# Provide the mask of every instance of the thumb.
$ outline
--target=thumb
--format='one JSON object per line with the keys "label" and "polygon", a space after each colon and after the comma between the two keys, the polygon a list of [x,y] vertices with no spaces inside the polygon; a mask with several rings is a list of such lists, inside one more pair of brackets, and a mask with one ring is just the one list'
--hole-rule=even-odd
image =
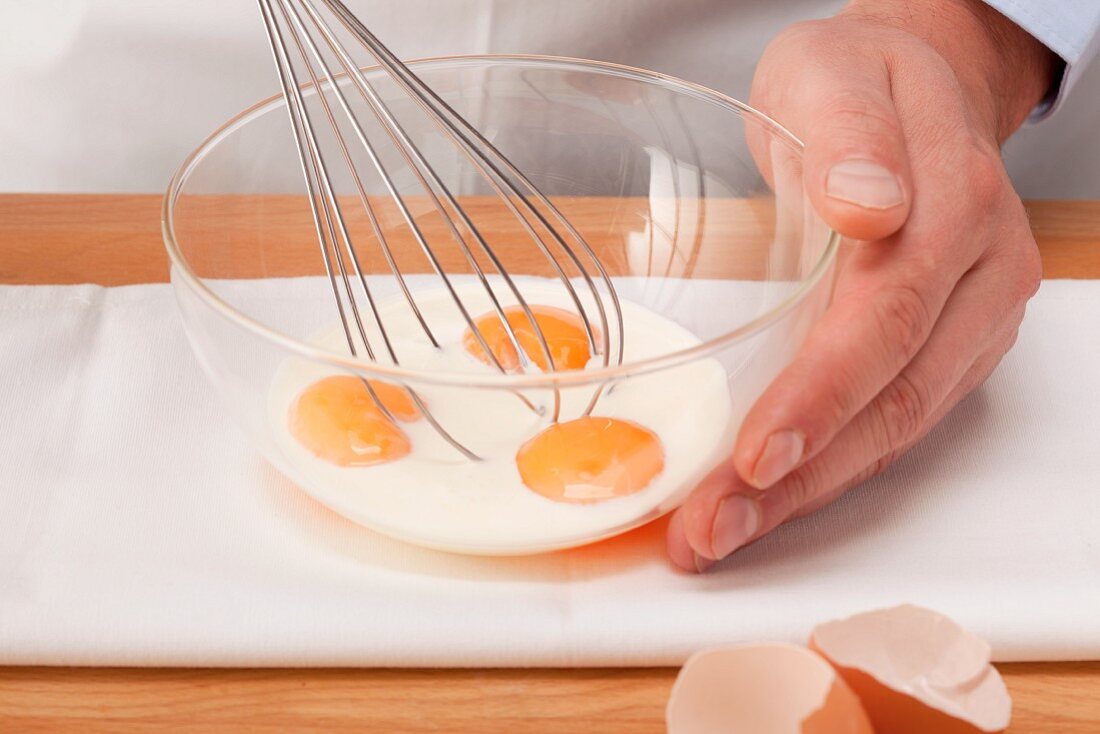
{"label": "thumb", "polygon": [[855,240],[875,240],[885,238],[898,230],[907,219],[912,199],[912,180],[904,136],[891,95],[889,73],[884,63],[870,64],[865,59],[849,64],[804,66],[794,79],[782,109],[775,110],[780,119],[787,120],[805,142],[804,179],[807,193],[815,209],[827,224],[842,235]]}

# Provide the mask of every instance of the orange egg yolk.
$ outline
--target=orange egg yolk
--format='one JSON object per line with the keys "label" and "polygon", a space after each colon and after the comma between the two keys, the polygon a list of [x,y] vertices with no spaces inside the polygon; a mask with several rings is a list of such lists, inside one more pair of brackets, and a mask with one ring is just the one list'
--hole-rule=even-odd
{"label": "orange egg yolk", "polygon": [[629,495],[644,489],[664,467],[664,452],[658,436],[647,429],[629,421],[600,417],[585,417],[575,420],[554,424],[525,443],[516,454],[516,461],[523,483],[532,490],[554,501],[574,503],[589,503]]}
{"label": "orange egg yolk", "polygon": [[[546,340],[555,370],[572,370],[583,369],[590,359],[591,355],[584,324],[579,315],[556,307],[533,305],[531,311]],[[478,316],[474,321],[490,349],[505,370],[516,370],[519,366],[518,356],[503,324],[495,311]],[[511,306],[503,309],[507,321],[528,358],[546,372],[547,361],[540,342],[526,314],[520,306]],[[464,346],[467,351],[483,362],[491,362],[472,330],[467,329],[463,337]]]}
{"label": "orange egg yolk", "polygon": [[[294,438],[320,458],[341,466],[364,466],[396,460],[408,454],[411,447],[406,434],[379,409],[361,379],[353,376],[331,376],[309,385],[296,399],[289,410],[289,429]],[[395,418],[406,421],[416,420],[420,414],[406,389],[385,383],[370,381],[371,386],[380,400]]]}

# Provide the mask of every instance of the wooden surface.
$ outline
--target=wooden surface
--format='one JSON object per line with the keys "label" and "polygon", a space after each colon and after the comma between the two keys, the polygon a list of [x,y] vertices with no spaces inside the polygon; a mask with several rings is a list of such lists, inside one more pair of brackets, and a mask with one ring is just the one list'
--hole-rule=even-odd
{"label": "wooden surface", "polygon": [[[161,237],[160,216],[161,197],[154,195],[60,195],[0,194],[0,283],[95,283],[112,286],[168,280],[168,260]],[[1027,204],[1032,223],[1041,247],[1046,278],[1100,278],[1097,242],[1100,237],[1100,201],[1038,201]],[[289,272],[296,274],[321,267],[308,229],[304,229],[299,215],[296,230],[308,245],[302,249],[309,260],[293,261]],[[264,260],[253,253],[249,259],[226,268],[240,271]],[[280,263],[268,263],[268,274],[285,274]],[[626,214],[617,220],[623,230],[633,226]],[[225,229],[241,228],[228,216],[223,223]],[[599,204],[586,210],[606,215]],[[272,236],[287,237],[286,229],[278,229]]]}
{"label": "wooden surface", "polygon": [[[291,731],[552,734],[649,734],[663,732],[664,707],[677,671],[669,668],[546,670],[193,670],[0,668],[0,732],[70,731],[91,734],[96,732],[193,731],[287,732]],[[1100,663],[1043,663],[999,665],[1013,698],[1014,712],[1010,734],[1096,734],[1100,729]]]}
{"label": "wooden surface", "polygon": [[[676,671],[672,669],[547,670],[233,670],[0,668],[0,732],[69,731],[93,732],[180,731],[276,731],[537,732],[663,732],[663,708]],[[93,282],[112,285],[166,280],[168,267],[160,237],[159,196],[88,196],[0,195],[0,284],[29,284]],[[1100,662],[1083,663],[1027,663],[999,665],[1015,701],[1011,733],[1100,733]],[[1027,205],[1048,278],[1100,278],[1100,202],[1043,202]]]}

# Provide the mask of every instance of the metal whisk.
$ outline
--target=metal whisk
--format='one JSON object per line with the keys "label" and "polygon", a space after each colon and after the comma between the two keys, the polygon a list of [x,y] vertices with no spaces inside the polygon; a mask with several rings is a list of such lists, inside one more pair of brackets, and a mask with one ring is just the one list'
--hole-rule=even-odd
{"label": "metal whisk", "polygon": [[[583,324],[590,351],[601,356],[603,365],[622,361],[624,332],[620,301],[612,280],[589,244],[544,193],[483,136],[393,54],[338,0],[258,0],[294,135],[325,270],[351,355],[357,356],[356,333],[367,358],[375,362],[377,353],[368,336],[359,299],[365,303],[389,358],[397,366],[400,361],[369,286],[333,184],[331,163],[325,152],[336,152],[350,175],[380,251],[400,291],[431,345],[440,346],[397,262],[353,158],[351,147],[361,146],[399,212],[404,226],[410,232],[494,369],[506,372],[454,287],[428,237],[413,216],[377,146],[366,131],[338,79],[347,82],[361,98],[444,223],[450,240],[458,247],[485,292],[517,356],[520,372],[532,366],[488,277],[494,271],[528,320],[548,369],[554,369],[550,347],[533,311],[499,256],[361,70],[333,28],[339,28],[357,43],[462,154],[506,207],[560,280]],[[480,458],[439,423],[416,392],[406,387],[416,407],[443,439],[469,459]],[[322,122],[331,131],[334,150],[324,151],[316,122],[305,101],[310,88],[320,103]],[[593,296],[598,330],[559,257],[573,268]],[[394,418],[368,381],[362,381],[383,415]],[[560,391],[555,387],[552,420],[558,421],[561,408]],[[610,316],[596,281],[602,282],[611,303]],[[602,392],[596,389],[584,414],[591,413]],[[493,267],[488,275],[474,253],[481,253]],[[539,409],[517,392],[517,397],[533,410]],[[351,133],[345,137],[339,119]]]}

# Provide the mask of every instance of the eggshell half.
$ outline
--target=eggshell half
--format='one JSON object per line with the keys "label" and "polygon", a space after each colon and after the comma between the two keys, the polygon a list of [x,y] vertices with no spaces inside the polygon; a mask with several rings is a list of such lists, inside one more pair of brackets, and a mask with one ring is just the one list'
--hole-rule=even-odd
{"label": "eggshell half", "polygon": [[1003,732],[1011,718],[1011,700],[1001,677],[990,663],[990,645],[938,612],[911,605],[862,613],[815,627],[809,645],[829,661],[858,696],[877,731],[898,734],[933,732],[940,734],[967,734]]}
{"label": "eggshell half", "polygon": [[824,659],[805,648],[784,644],[762,644],[711,649],[694,654],[683,666],[673,688],[666,711],[666,721],[669,734],[867,734],[872,732],[869,721],[856,696]]}

